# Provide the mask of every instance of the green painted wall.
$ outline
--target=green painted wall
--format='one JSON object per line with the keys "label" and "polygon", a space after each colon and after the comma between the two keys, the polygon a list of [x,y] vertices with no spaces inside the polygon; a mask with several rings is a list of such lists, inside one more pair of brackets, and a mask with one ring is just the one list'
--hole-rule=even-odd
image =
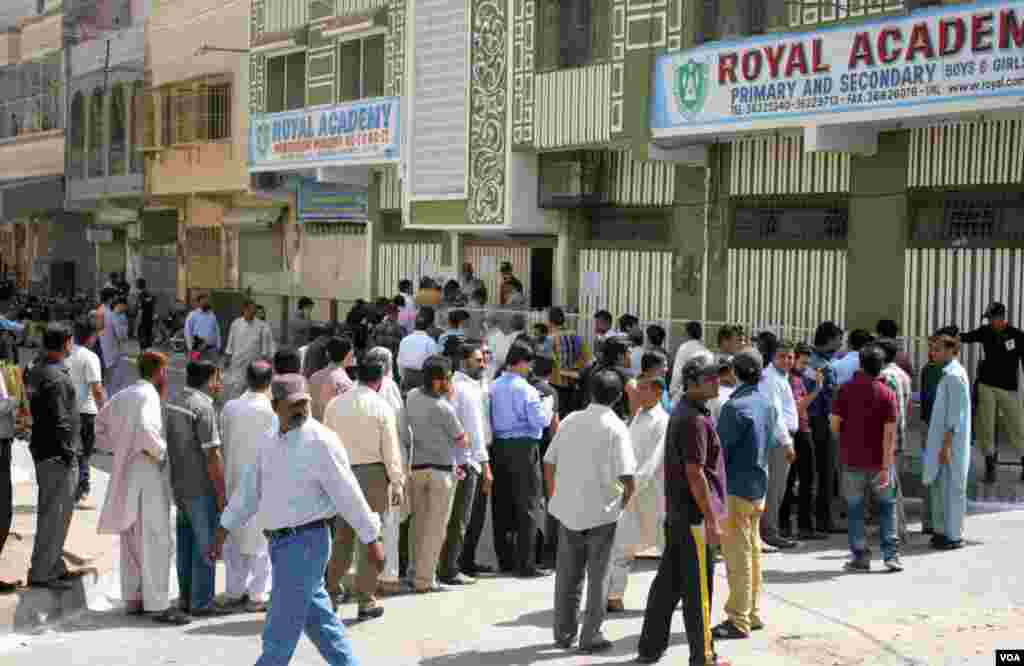
{"label": "green painted wall", "polygon": [[847,303],[847,327],[873,330],[878,319],[885,318],[902,321],[904,304],[905,250],[907,245],[908,223],[907,169],[909,132],[879,134],[878,154],[871,157],[853,156],[851,163],[850,221],[848,242]]}

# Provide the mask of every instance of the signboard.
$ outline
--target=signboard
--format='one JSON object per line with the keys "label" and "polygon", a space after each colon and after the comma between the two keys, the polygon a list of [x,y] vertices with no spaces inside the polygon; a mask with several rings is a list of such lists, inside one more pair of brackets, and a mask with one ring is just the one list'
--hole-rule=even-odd
{"label": "signboard", "polygon": [[[956,103],[976,104],[980,99],[1019,98],[1024,94],[1024,0],[1000,0],[950,7],[804,33],[793,33],[719,44],[659,57],[655,68],[651,126],[655,137],[694,135],[794,125],[813,116],[852,114],[827,119],[831,123],[848,122],[858,111],[869,121],[956,111]],[[1020,104],[1008,99],[1006,105]]]}
{"label": "signboard", "polygon": [[298,219],[309,221],[345,221],[366,222],[368,210],[368,192],[363,189],[348,188],[335,184],[312,181],[304,181],[300,186],[298,194]]}
{"label": "signboard", "polygon": [[255,172],[326,166],[363,165],[396,162],[400,156],[399,97],[386,97],[361,102],[268,114],[253,114],[250,126],[250,171]]}

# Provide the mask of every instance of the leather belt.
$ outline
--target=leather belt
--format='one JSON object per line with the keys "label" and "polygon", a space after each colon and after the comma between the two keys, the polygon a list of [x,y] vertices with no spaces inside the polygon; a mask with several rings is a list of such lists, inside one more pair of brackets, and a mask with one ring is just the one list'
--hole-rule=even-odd
{"label": "leather belt", "polygon": [[445,465],[423,464],[414,465],[410,468],[415,471],[417,470],[430,469],[442,471],[447,472],[451,472],[455,469],[453,465]]}
{"label": "leather belt", "polygon": [[265,530],[264,535],[270,542],[280,538],[292,536],[308,530],[324,527],[327,527],[327,519],[322,518],[296,527],[281,528],[273,530]]}

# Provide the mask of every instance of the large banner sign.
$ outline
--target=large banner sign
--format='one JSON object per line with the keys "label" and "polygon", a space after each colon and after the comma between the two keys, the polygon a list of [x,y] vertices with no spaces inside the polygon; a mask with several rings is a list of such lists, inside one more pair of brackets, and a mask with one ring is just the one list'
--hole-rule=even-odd
{"label": "large banner sign", "polygon": [[[906,117],[908,107],[920,107],[920,115],[944,111],[927,105],[977,101],[983,98],[1024,97],[1024,0],[1002,0],[998,2],[980,2],[846,26],[805,33],[793,33],[714,45],[659,57],[655,70],[651,125],[655,137],[729,132],[733,129],[754,129],[793,124],[795,119],[826,115],[868,111],[880,117]],[[842,117],[827,122],[842,123]]]}
{"label": "large banner sign", "polygon": [[399,97],[388,97],[341,105],[269,114],[256,114],[252,117],[250,132],[250,170],[257,171],[323,166],[361,165],[396,161],[400,158]]}

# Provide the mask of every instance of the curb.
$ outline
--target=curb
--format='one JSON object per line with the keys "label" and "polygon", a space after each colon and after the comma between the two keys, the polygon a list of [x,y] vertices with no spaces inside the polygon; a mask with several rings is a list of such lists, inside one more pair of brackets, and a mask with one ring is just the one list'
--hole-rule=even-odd
{"label": "curb", "polygon": [[88,610],[101,610],[111,605],[105,592],[114,578],[114,572],[102,574],[94,567],[73,582],[70,590],[58,592],[47,589],[36,589],[30,588],[18,593],[17,604],[10,608],[0,608],[0,636],[12,634],[37,634],[58,623],[74,618]]}

